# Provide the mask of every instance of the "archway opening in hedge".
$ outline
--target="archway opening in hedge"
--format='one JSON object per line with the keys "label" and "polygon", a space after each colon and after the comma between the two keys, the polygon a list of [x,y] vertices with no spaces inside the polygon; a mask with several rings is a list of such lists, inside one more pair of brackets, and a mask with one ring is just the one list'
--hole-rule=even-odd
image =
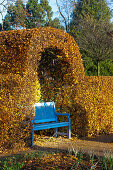
{"label": "archway opening in hedge", "polygon": [[[41,89],[41,101],[53,101],[57,103],[59,99],[60,102],[61,100],[61,104],[60,106],[62,106],[62,102],[64,102],[64,93],[65,88],[69,88],[72,84],[73,79],[75,79],[72,76],[72,70],[70,65],[69,62],[66,61],[66,56],[62,51],[62,50],[56,47],[54,48],[46,48],[41,54],[41,59],[38,63],[38,67],[37,70],[40,83]],[[60,112],[62,110],[61,107],[59,108],[61,109]]]}

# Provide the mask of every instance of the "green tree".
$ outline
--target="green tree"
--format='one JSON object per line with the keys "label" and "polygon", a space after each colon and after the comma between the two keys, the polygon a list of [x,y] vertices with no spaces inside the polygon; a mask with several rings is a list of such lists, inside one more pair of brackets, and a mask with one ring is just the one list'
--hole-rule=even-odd
{"label": "green tree", "polygon": [[48,0],[40,0],[40,2],[37,1],[39,0],[28,0],[28,2],[26,6],[27,12],[26,24],[26,28],[36,28],[42,26],[49,26],[61,29],[65,29],[63,28],[65,27],[61,26],[60,21],[58,18],[52,19],[53,14],[51,6],[49,4]]}
{"label": "green tree", "polygon": [[[107,20],[103,20],[99,19],[97,23],[97,19],[95,19],[89,16],[86,16],[82,22],[80,23],[81,29],[76,35],[76,39],[79,45],[85,65],[85,68],[89,69],[88,68],[90,64],[91,66],[91,63],[95,65],[97,65],[97,74],[98,76],[102,74],[100,73],[105,74],[100,71],[101,66],[101,61],[106,61],[109,59],[113,59],[113,37],[109,36],[108,37],[108,32],[113,29],[113,25]],[[90,61],[89,59],[90,57],[91,59]],[[89,60],[89,62],[87,61]]]}
{"label": "green tree", "polygon": [[[108,36],[107,33],[108,32],[112,29],[113,29],[111,22],[110,24],[110,19],[111,15],[110,10],[105,0],[97,0],[99,1],[93,0],[78,0],[74,8],[72,20],[70,24],[70,33],[76,40],[78,44],[79,45],[83,60],[84,65],[86,70],[86,74],[91,75],[91,71],[93,76],[94,75],[99,75],[101,74],[100,67],[100,62],[110,58],[112,58],[112,45],[113,47],[112,41],[113,39]],[[97,74],[95,72],[97,69]]]}
{"label": "green tree", "polygon": [[97,76],[97,63],[95,61],[94,62],[92,58],[86,56],[82,59],[85,70],[85,75],[88,76]]}
{"label": "green tree", "polygon": [[46,24],[45,25],[45,26],[49,26],[60,29],[64,30],[64,28],[61,24],[59,19],[57,18],[56,18],[52,20]]}
{"label": "green tree", "polygon": [[100,66],[101,67],[100,74],[104,76],[113,76],[113,60],[104,60],[106,61],[101,61]]}
{"label": "green tree", "polygon": [[110,9],[107,4],[105,0],[78,0],[73,11],[71,23],[70,21],[70,31],[73,36],[76,37],[76,33],[80,28],[81,30],[81,28],[80,24],[82,20],[83,20],[85,16],[86,18],[86,15],[90,15],[88,16],[92,17],[97,20],[104,20],[108,19],[109,22],[111,17],[111,13]]}
{"label": "green tree", "polygon": [[35,0],[28,0],[26,6],[23,4],[22,0],[16,0],[16,2],[14,3],[10,3],[10,5],[8,7],[7,13],[4,20],[3,25],[2,23],[3,30],[17,29],[26,28],[36,28],[42,26],[49,26],[57,28],[64,29],[64,28],[63,25],[62,27],[58,18],[56,18],[52,20],[52,16],[53,14],[52,9],[48,2],[48,0],[39,0],[41,1]]}
{"label": "green tree", "polygon": [[26,15],[27,14],[25,9],[25,5],[23,4],[22,0],[17,0],[13,5],[13,3],[8,6],[7,13],[4,20],[3,25],[3,29],[6,30],[12,29],[16,29],[20,27],[25,27],[25,23]]}
{"label": "green tree", "polygon": [[27,12],[28,13],[26,21],[26,28],[33,28],[46,25],[47,24],[50,22],[51,22],[53,13],[52,10],[51,6],[49,6],[48,0],[41,0],[39,4],[38,1],[39,0],[28,0],[28,2],[26,6]]}
{"label": "green tree", "polygon": [[[96,61],[89,57],[85,57],[83,60],[83,62],[85,69],[85,75],[90,76],[97,76],[97,65]],[[105,76],[113,76],[113,60],[111,59],[107,59],[109,60],[100,61],[100,75]]]}

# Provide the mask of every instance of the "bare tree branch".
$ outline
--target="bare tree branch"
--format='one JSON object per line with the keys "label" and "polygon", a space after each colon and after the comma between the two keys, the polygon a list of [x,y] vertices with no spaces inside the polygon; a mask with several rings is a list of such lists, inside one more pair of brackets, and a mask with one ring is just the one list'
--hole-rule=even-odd
{"label": "bare tree branch", "polygon": [[66,19],[62,13],[59,5],[57,0],[56,1],[56,3],[60,14],[64,20],[66,29],[67,32],[68,27],[67,29],[67,24]]}
{"label": "bare tree branch", "polygon": [[71,14],[74,8],[75,4],[75,0],[60,0],[60,2],[57,0],[56,1],[56,2],[58,9],[60,15],[63,20],[63,21],[65,25],[66,32],[70,31],[69,30],[69,25],[71,18]]}

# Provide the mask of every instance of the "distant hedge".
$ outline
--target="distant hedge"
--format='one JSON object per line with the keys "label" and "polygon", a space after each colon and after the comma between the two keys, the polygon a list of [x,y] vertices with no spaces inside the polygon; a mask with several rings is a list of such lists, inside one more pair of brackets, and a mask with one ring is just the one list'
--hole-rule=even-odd
{"label": "distant hedge", "polygon": [[78,46],[72,37],[64,31],[49,27],[45,27],[47,28],[43,28],[24,30],[17,30],[0,32],[0,57],[1,61],[0,76],[1,95],[0,110],[1,111],[0,118],[0,124],[1,144],[9,143],[10,145],[15,142],[19,142],[20,140],[25,138],[29,136],[29,130],[31,127],[30,121],[25,121],[27,116],[31,121],[32,117],[32,107],[33,103],[41,101],[55,101],[57,110],[63,112],[63,111],[71,113],[72,129],[72,133],[81,136],[92,135],[96,135],[100,133],[110,133],[113,129],[113,81],[112,77],[86,77],[84,74],[84,70]]}

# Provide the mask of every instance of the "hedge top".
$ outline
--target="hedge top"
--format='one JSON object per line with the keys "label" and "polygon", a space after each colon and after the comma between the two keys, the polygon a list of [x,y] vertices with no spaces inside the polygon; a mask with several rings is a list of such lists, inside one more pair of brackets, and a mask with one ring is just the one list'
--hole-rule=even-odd
{"label": "hedge top", "polygon": [[81,54],[80,54],[78,46],[75,41],[74,38],[64,31],[62,30],[49,27],[41,27],[37,29],[35,28],[33,29],[15,30],[0,32],[0,39],[1,67],[1,71],[0,71],[2,74],[6,74],[10,72],[16,73],[24,71],[29,67],[31,66],[35,69],[37,69],[37,61],[41,61],[41,54],[44,50],[49,48],[58,49],[61,51],[62,55],[69,64],[72,69],[72,73],[76,80],[81,79],[84,75],[84,70],[81,58]]}

